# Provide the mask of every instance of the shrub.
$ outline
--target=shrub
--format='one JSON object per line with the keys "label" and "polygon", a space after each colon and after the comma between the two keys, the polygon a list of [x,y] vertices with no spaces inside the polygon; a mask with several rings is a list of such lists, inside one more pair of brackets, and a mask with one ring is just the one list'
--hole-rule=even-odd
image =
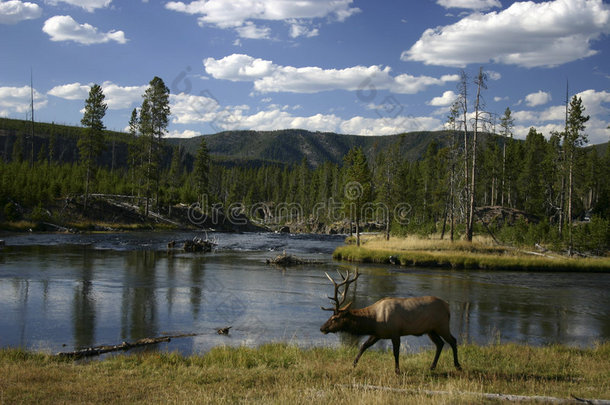
{"label": "shrub", "polygon": [[5,204],[3,212],[4,214],[4,218],[8,221],[17,221],[21,219],[21,214],[18,209],[15,203],[11,202],[9,202]]}

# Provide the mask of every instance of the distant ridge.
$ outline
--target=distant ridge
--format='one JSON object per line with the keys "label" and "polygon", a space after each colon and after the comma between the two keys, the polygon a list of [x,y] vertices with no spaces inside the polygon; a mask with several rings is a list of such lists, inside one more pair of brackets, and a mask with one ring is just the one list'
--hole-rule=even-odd
{"label": "distant ridge", "polygon": [[451,145],[451,133],[447,131],[428,131],[414,132],[396,135],[378,136],[343,135],[334,133],[322,132],[314,132],[296,129],[287,129],[274,131],[227,131],[211,135],[206,135],[185,139],[169,139],[170,144],[181,144],[188,153],[195,154],[203,136],[205,139],[210,153],[223,159],[248,161],[249,160],[268,161],[289,164],[299,163],[305,158],[310,166],[316,167],[326,162],[341,164],[344,155],[354,146],[361,146],[367,155],[372,156],[378,151],[383,150],[396,143],[401,141],[401,153],[410,160],[420,159],[424,154],[429,144],[435,141],[442,147]]}
{"label": "distant ridge", "polygon": [[[210,135],[202,135],[191,138],[166,138],[167,144],[164,161],[167,165],[171,159],[171,146],[183,146],[187,154],[184,164],[191,165],[202,138],[204,137],[211,155],[215,162],[225,165],[250,166],[257,167],[266,164],[292,165],[301,163],[305,158],[309,166],[316,167],[326,162],[341,164],[344,155],[354,146],[360,146],[370,158],[385,149],[400,142],[402,156],[412,161],[421,159],[432,142],[436,142],[439,147],[450,146],[452,141],[451,131],[426,131],[412,132],[395,135],[375,136],[345,135],[328,132],[315,132],[298,129],[286,129],[273,131],[226,131]],[[66,162],[72,162],[78,159],[77,140],[83,129],[79,127],[44,123],[35,123],[35,156],[42,149],[48,151],[51,137],[55,138],[54,159]],[[130,134],[114,131],[105,131],[109,146],[102,154],[101,165],[119,167],[127,164],[127,144],[131,138]],[[26,130],[30,125],[29,121],[0,118],[0,159],[10,160],[13,145],[17,138],[27,136]],[[608,143],[593,146],[601,156],[606,152]],[[499,141],[498,135],[482,134],[483,142],[492,140]],[[457,133],[456,141],[461,145],[463,133]],[[114,154],[109,148],[114,142]]]}

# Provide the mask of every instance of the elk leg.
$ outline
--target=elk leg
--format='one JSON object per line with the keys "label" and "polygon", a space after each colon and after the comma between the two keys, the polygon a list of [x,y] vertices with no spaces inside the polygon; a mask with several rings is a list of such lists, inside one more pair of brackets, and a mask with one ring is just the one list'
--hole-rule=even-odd
{"label": "elk leg", "polygon": [[453,353],[454,361],[454,365],[456,369],[461,370],[461,365],[460,365],[458,360],[457,345],[457,341],[455,337],[448,331],[442,334],[442,338],[448,343],[449,343],[452,349]]}
{"label": "elk leg", "polygon": [[377,342],[380,339],[374,336],[370,336],[362,345],[358,354],[354,360],[353,365],[353,367],[356,367],[356,365],[364,351]]}
{"label": "elk leg", "polygon": [[394,337],[393,339],[392,337],[393,348],[393,352],[395,360],[395,371],[398,376],[400,372],[399,367],[399,362],[400,342],[400,337]]}
{"label": "elk leg", "polygon": [[448,340],[447,340],[451,347],[453,352],[454,361],[454,365],[456,369],[461,370],[461,365],[460,365],[458,360],[457,345],[457,341],[455,337],[450,334],[449,335],[450,339]]}
{"label": "elk leg", "polygon": [[443,339],[435,332],[431,331],[428,335],[432,341],[433,341],[436,346],[436,351],[434,359],[430,368],[430,370],[434,370],[436,368],[437,362],[441,353],[442,349],[444,345]]}

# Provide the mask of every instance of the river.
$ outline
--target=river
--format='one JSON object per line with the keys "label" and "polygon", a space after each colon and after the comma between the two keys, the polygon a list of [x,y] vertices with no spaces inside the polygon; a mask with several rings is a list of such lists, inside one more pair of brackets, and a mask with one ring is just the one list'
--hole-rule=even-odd
{"label": "river", "polygon": [[[583,347],[610,339],[610,274],[568,273],[540,273],[433,270],[380,265],[351,265],[333,261],[330,255],[335,247],[343,243],[343,236],[298,235],[263,233],[237,234],[221,233],[209,234],[218,241],[218,250],[208,254],[167,252],[167,241],[191,239],[195,233],[141,232],[109,234],[16,234],[0,235],[7,245],[0,249],[0,347],[20,347],[52,353],[103,344],[112,344],[168,334],[195,333],[192,337],[180,338],[158,345],[155,350],[177,351],[184,354],[203,353],[218,345],[256,345],[269,342],[286,342],[303,346],[334,346],[351,341],[346,335],[321,335],[319,328],[329,315],[319,307],[329,305],[333,289],[324,272],[338,277],[335,270],[354,270],[357,266],[361,275],[349,292],[355,307],[368,305],[385,296],[413,297],[423,295],[436,295],[450,302],[452,331],[459,341],[486,344],[499,341],[539,345],[557,343]],[[264,261],[284,251],[318,263],[282,269],[267,265]],[[402,337],[407,352],[432,346],[426,337]],[[218,335],[216,329],[232,325],[229,336]]]}

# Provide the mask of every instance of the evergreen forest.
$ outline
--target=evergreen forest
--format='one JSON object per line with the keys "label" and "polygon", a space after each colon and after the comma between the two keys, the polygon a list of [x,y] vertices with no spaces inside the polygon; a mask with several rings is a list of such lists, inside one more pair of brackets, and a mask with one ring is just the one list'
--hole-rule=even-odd
{"label": "evergreen forest", "polygon": [[[53,220],[65,198],[77,199],[86,213],[87,199],[102,195],[123,196],[139,207],[143,215],[169,213],[176,205],[195,207],[204,214],[220,209],[227,215],[238,212],[261,225],[272,227],[288,225],[294,230],[323,232],[329,224],[340,224],[338,230],[376,230],[391,235],[435,235],[449,239],[472,239],[472,234],[489,234],[502,243],[549,246],[556,249],[604,254],[610,246],[610,144],[586,146],[586,115],[581,101],[575,96],[566,107],[566,129],[547,138],[532,127],[524,140],[513,139],[510,108],[493,127],[487,115],[474,109],[475,122],[468,126],[464,107],[456,102],[443,131],[371,138],[325,134],[286,129],[286,140],[282,139],[282,131],[255,134],[262,143],[266,138],[275,150],[292,150],[283,161],[279,153],[272,159],[263,154],[224,156],[219,136],[201,136],[187,140],[165,139],[169,115],[168,90],[160,78],[152,79],[140,108],[133,110],[127,133],[107,131],[102,123],[106,108],[100,87],[93,86],[85,108],[81,127],[0,118],[0,222]],[[334,146],[326,159],[306,155],[310,147],[299,150],[291,138],[295,134],[325,151],[323,140]],[[225,137],[235,144],[240,138],[245,151],[253,131],[237,131]]]}

